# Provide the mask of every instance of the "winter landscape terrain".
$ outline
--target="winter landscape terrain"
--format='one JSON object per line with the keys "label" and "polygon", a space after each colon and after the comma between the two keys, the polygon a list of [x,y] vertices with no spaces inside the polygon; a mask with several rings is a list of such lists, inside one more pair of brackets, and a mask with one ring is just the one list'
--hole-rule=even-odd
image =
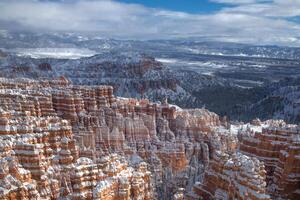
{"label": "winter landscape terrain", "polygon": [[155,40],[143,41],[104,39],[97,37],[85,37],[78,34],[41,34],[6,32],[1,34],[0,40],[1,46],[0,75],[4,77],[15,77],[42,78],[63,76],[69,79],[76,85],[93,85],[108,84],[114,86],[116,95],[126,97],[147,98],[153,101],[160,101],[167,97],[170,103],[174,103],[184,108],[206,108],[222,116],[226,116],[231,120],[248,121],[256,117],[265,120],[270,118],[277,119],[282,119],[292,123],[300,123],[299,101],[300,97],[299,85],[300,81],[300,48],[272,46],[257,46],[231,43],[211,42],[206,42],[199,38],[176,40]]}
{"label": "winter landscape terrain", "polygon": [[74,34],[44,34],[7,32],[1,33],[0,72],[0,200],[33,199],[81,200],[86,199],[109,200],[162,200],[237,199],[265,200],[300,199],[300,129],[299,125],[300,119],[300,48],[272,46],[257,46],[231,43],[207,42],[200,39],[162,40],[120,40],[86,37]]}
{"label": "winter landscape terrain", "polygon": [[300,0],[165,0],[161,1],[137,0],[0,0],[0,200],[300,200]]}

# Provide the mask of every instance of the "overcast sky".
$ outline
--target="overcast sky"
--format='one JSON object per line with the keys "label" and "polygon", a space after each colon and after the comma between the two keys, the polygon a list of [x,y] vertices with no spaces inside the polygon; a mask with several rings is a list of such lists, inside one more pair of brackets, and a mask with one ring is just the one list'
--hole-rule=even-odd
{"label": "overcast sky", "polygon": [[39,32],[52,31],[77,32],[94,32],[102,36],[113,38],[148,39],[159,39],[185,37],[207,37],[214,40],[259,44],[276,44],[283,45],[300,46],[300,0],[182,0],[123,0],[116,1],[110,0],[0,0],[0,29],[11,30],[22,30]]}

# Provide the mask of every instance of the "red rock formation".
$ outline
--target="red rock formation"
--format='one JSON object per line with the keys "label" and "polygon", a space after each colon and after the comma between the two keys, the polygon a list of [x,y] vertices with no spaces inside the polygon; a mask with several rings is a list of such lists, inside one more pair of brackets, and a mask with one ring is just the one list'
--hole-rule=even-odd
{"label": "red rock formation", "polygon": [[267,182],[270,193],[275,197],[280,197],[286,199],[299,199],[300,179],[299,175],[300,173],[300,151],[299,126],[293,125],[287,125],[282,121],[267,121],[262,124],[262,131],[256,131],[240,132],[240,150],[248,155],[254,156],[265,163],[267,174]]}
{"label": "red rock formation", "polygon": [[141,76],[147,72],[148,71],[152,69],[161,69],[162,65],[161,63],[157,61],[153,58],[152,57],[148,57],[144,56],[140,62],[140,63],[132,65],[130,64],[126,66],[127,71],[132,74]]}
{"label": "red rock formation", "polygon": [[200,197],[204,199],[240,199],[267,200],[271,198],[266,193],[265,171],[264,168],[263,163],[259,162],[256,158],[251,158],[244,155],[238,153],[231,155],[224,153],[218,150],[210,162],[209,168],[205,171],[203,183],[199,183],[194,186],[194,193],[189,194],[188,199],[199,199]]}
{"label": "red rock formation", "polygon": [[[261,199],[265,191],[262,180],[264,176],[261,163],[251,158],[247,158],[253,165],[253,172],[248,172],[244,165],[238,166],[229,166],[234,175],[226,174],[225,166],[231,159],[238,163],[245,158],[236,152],[237,137],[228,130],[225,121],[220,122],[219,116],[204,109],[184,110],[166,103],[156,104],[144,99],[140,100],[114,97],[112,86],[75,86],[62,77],[57,79],[36,81],[27,79],[0,79],[0,105],[2,109],[0,113],[0,159],[15,160],[19,169],[25,169],[27,176],[19,176],[16,168],[12,168],[12,174],[6,170],[0,173],[0,181],[6,181],[10,175],[20,182],[12,189],[3,189],[0,184],[0,196],[7,199],[34,198],[56,199],[60,198],[71,199],[123,199],[182,199],[186,193],[190,192],[195,182],[200,181],[205,171],[203,191],[206,185],[211,185],[214,180],[221,180],[219,184],[214,185],[211,189],[211,196],[198,191],[198,195],[211,198],[223,191],[227,192],[230,197],[237,195],[242,199],[247,195],[251,199]],[[284,167],[273,171],[277,178],[283,179],[282,171],[293,173],[298,169]],[[286,177],[286,181],[277,186],[278,191],[290,186],[290,179]],[[214,156],[217,151],[224,152],[227,156],[219,160]],[[35,186],[26,190],[22,189],[27,182]],[[143,69],[134,69],[132,73],[144,73]],[[244,183],[239,177],[246,177],[250,183]],[[243,187],[248,192],[241,193],[239,186]],[[252,178],[249,174],[257,176],[260,182]],[[290,149],[290,154],[297,152],[294,147]],[[208,172],[215,172],[218,177],[212,176]],[[224,185],[233,184],[230,188]]]}
{"label": "red rock formation", "polygon": [[[135,168],[129,167],[124,158],[117,156],[109,156],[104,164],[101,160],[95,149],[96,145],[95,141],[86,139],[90,135],[95,136],[98,130],[104,122],[97,115],[99,108],[107,106],[114,102],[111,87],[81,88],[71,86],[65,79],[38,82],[24,79],[15,82],[4,78],[0,85],[1,90],[0,94],[2,98],[0,102],[2,109],[0,113],[0,154],[1,164],[0,183],[0,199],[57,199],[61,197],[76,199],[98,199],[97,187],[104,181],[111,181],[114,186],[114,190],[108,187],[103,187],[110,190],[107,199],[128,199],[132,197],[131,193],[135,193],[136,198],[151,199],[153,193],[150,184],[150,173],[145,165]],[[110,130],[108,126],[109,144],[114,147],[122,147],[119,136],[123,134],[117,128]],[[128,184],[122,184],[121,179],[128,180]],[[83,155],[90,157],[95,161],[83,157],[78,158]],[[124,195],[124,191],[129,191],[128,196]],[[72,127],[76,132],[75,136],[72,131]],[[138,181],[139,186],[135,188]],[[124,142],[124,135],[121,139]],[[128,175],[129,170],[132,175]]]}

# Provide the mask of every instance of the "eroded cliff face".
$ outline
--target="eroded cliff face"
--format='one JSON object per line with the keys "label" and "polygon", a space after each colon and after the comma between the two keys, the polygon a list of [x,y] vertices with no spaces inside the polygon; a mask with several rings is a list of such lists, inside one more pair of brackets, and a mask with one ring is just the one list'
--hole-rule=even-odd
{"label": "eroded cliff face", "polygon": [[241,143],[239,148],[241,152],[250,156],[257,157],[260,161],[264,162],[267,173],[267,177],[266,178],[269,192],[273,198],[292,199],[299,199],[300,193],[300,127],[295,125],[290,125],[280,121],[270,120],[263,123],[254,124],[262,129],[258,131],[249,130],[240,132]]}
{"label": "eroded cliff face", "polygon": [[196,199],[242,199],[265,200],[269,200],[270,196],[266,192],[266,174],[263,163],[258,161],[258,159],[249,157],[241,154],[237,153],[231,155],[218,150],[214,155],[210,162],[209,168],[204,172],[204,178],[202,182],[196,183],[191,193],[187,195],[187,199],[193,200]]}
{"label": "eroded cliff face", "polygon": [[[0,150],[0,199],[7,199],[139,199],[153,199],[153,189],[147,164],[142,160],[130,166],[124,155],[109,153],[101,153],[101,149],[98,134],[103,130],[111,134],[110,140],[104,140],[103,147],[106,145],[112,148],[121,148],[124,141],[123,133],[116,128],[110,130],[108,126],[101,126],[101,122],[106,124],[104,114],[97,108],[98,104],[104,107],[113,103],[112,88],[107,86],[86,89],[70,86],[66,79],[40,82],[22,79],[24,80],[1,80],[1,86],[0,137],[1,141]],[[95,113],[90,115],[87,113]]]}
{"label": "eroded cliff face", "polygon": [[[145,99],[141,100],[115,97],[111,86],[75,86],[63,77],[55,80],[0,79],[0,184],[0,199],[120,199],[124,200],[135,199],[219,199],[270,199],[269,195],[276,191],[289,186],[288,177],[281,183],[276,184],[277,189],[271,190],[266,186],[270,179],[269,167],[266,163],[266,174],[263,160],[251,157],[250,152],[256,157],[254,153],[241,146],[249,135],[247,131],[240,132],[239,137],[243,143],[238,147],[238,137],[235,131],[231,130],[228,122],[217,115],[204,109],[183,110],[166,102],[159,104],[153,103]],[[276,169],[274,173],[274,180],[284,176],[283,169],[290,174],[299,174],[299,168],[287,168]],[[282,158],[281,163],[296,163],[298,158],[294,146],[288,144],[290,154],[295,153],[292,162]],[[295,177],[296,184],[292,187],[299,188],[299,179]],[[258,144],[250,144],[254,149]]]}

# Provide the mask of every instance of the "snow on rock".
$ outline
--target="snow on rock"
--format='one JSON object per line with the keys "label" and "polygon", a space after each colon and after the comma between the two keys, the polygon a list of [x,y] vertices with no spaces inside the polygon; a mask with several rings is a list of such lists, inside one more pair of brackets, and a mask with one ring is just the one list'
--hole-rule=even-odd
{"label": "snow on rock", "polygon": [[[261,122],[257,120],[250,124],[240,124],[230,125],[228,121],[205,109],[182,109],[165,101],[157,103],[144,99],[123,98],[113,96],[113,86],[83,86],[73,85],[64,77],[48,80],[14,79],[0,79],[0,189],[1,200],[16,197],[20,199],[94,199],[157,199],[208,198],[224,198],[232,199],[236,196],[242,199],[269,199],[268,192],[272,195],[280,194],[292,190],[291,200],[297,193],[292,182],[297,183],[299,178],[297,165],[291,163],[298,163],[299,140],[295,133],[299,133],[299,126],[288,125],[281,121],[274,121]],[[157,67],[149,57],[143,62],[143,68],[136,67],[130,71],[138,76],[149,75],[148,68]],[[269,182],[270,178],[269,173],[274,167],[274,193],[270,191]],[[290,163],[283,170],[276,164],[279,159],[281,163]],[[252,150],[261,146],[266,147],[273,146],[267,150],[261,148],[259,153]],[[279,182],[283,177],[287,178],[285,182]],[[282,176],[283,172],[287,172],[288,176]],[[293,161],[286,160],[293,157]]]}
{"label": "snow on rock", "polygon": [[198,199],[201,197],[205,199],[248,199],[259,200],[257,199],[267,200],[271,199],[266,190],[265,173],[263,163],[254,158],[249,157],[240,153],[228,154],[222,151],[218,151],[210,162],[209,168],[205,171],[204,178],[203,182],[194,186],[193,193],[188,195],[188,199]]}
{"label": "snow on rock", "polygon": [[240,145],[239,149],[244,153],[250,156],[256,157],[261,161],[265,163],[267,174],[267,181],[268,189],[274,197],[286,199],[298,199],[297,191],[299,187],[300,179],[300,159],[299,161],[300,153],[300,127],[296,125],[290,125],[285,123],[281,120],[270,120],[262,123],[262,132],[254,132],[251,134],[247,134],[245,130],[240,132]]}

